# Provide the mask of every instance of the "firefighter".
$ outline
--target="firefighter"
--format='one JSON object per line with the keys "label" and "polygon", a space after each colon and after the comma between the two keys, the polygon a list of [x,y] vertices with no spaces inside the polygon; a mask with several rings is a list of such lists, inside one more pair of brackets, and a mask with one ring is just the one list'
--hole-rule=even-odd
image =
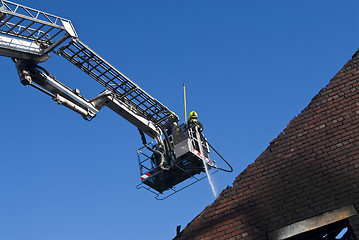
{"label": "firefighter", "polygon": [[193,137],[192,141],[193,146],[197,151],[201,152],[199,145],[200,143],[202,146],[203,154],[206,156],[208,156],[208,151],[205,141],[206,143],[206,141],[202,133],[201,133],[203,130],[203,126],[197,119],[198,115],[195,111],[191,111],[193,112],[190,112],[188,121],[187,123],[189,128],[191,128],[194,132],[197,125],[198,131],[200,134],[200,139],[197,139],[196,134],[193,135],[194,139]]}
{"label": "firefighter", "polygon": [[188,122],[187,122],[189,126],[190,127],[198,126],[196,127],[198,127],[198,131],[201,132],[203,131],[203,126],[197,119],[198,115],[195,111],[191,111],[193,112],[190,112]]}

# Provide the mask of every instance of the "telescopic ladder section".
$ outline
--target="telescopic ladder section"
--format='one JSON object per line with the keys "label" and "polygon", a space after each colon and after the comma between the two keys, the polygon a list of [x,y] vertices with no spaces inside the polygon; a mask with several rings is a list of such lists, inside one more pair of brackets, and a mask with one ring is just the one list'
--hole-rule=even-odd
{"label": "telescopic ladder section", "polygon": [[[1,36],[0,41],[1,46],[6,49],[11,49],[15,51],[21,48],[23,52],[28,52],[33,54],[42,55],[46,54],[53,50],[67,39],[71,37],[78,37],[70,21],[66,19],[62,18],[12,2],[5,0],[1,0],[0,13],[0,32]],[[28,41],[41,47],[41,52],[32,46],[32,51],[23,50],[29,45]],[[11,41],[7,38],[4,36],[10,36],[12,37]],[[20,39],[28,40],[26,41],[21,41]]]}
{"label": "telescopic ladder section", "polygon": [[[125,104],[134,113],[152,122],[158,127],[162,127],[170,116],[174,114],[165,106],[148,94],[119,71],[107,62],[77,38],[77,35],[72,25],[71,21],[37,10],[15,3],[5,0],[0,0],[1,4],[0,9],[0,55],[10,57],[30,59],[40,62],[44,61],[48,58],[47,54],[57,49],[57,54],[61,55],[116,95],[116,99]],[[34,58],[37,55],[39,59]]]}
{"label": "telescopic ladder section", "polygon": [[65,58],[83,71],[95,80],[104,86],[109,90],[116,94],[116,98],[128,106],[131,110],[152,122],[157,126],[162,127],[170,116],[174,114],[165,106],[156,99],[152,97],[118,70],[111,65],[78,39],[74,37],[67,45],[60,47],[57,53]]}

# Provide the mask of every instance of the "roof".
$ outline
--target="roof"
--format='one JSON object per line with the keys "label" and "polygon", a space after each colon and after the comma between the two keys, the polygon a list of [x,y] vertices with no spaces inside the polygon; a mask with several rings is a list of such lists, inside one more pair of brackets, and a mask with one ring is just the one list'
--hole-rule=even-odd
{"label": "roof", "polygon": [[357,51],[352,58],[333,78],[328,85],[317,94],[300,114],[292,119],[284,130],[271,142],[267,148],[255,161],[236,177],[232,187],[228,186],[213,203],[205,209],[174,239],[267,239],[268,233],[282,227],[326,212],[353,203],[358,207],[359,191],[358,175],[359,171],[359,109],[359,55]]}

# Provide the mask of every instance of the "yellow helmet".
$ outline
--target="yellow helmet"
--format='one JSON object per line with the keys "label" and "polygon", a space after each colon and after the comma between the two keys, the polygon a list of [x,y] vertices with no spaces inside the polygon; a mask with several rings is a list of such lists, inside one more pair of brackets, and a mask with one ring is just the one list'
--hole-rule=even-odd
{"label": "yellow helmet", "polygon": [[190,112],[189,117],[190,119],[195,118],[195,120],[198,116],[196,112],[195,111],[191,111],[193,112]]}

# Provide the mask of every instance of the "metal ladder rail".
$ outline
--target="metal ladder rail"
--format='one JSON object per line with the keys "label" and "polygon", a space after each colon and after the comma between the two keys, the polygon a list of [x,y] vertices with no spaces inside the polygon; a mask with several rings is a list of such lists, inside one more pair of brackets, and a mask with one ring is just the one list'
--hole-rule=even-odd
{"label": "metal ladder rail", "polygon": [[5,0],[0,0],[1,4],[0,9],[0,33],[11,36],[41,43],[51,47],[52,48],[46,50],[47,53],[55,48],[65,40],[71,36],[76,37],[77,35],[70,21],[66,19],[31,8]]}
{"label": "metal ladder rail", "polygon": [[134,112],[141,115],[155,124],[162,127],[166,121],[173,113],[156,99],[152,97],[115,68],[108,63],[92,50],[78,39],[74,38],[67,45],[60,47],[57,53],[72,63],[109,90],[112,91],[116,94],[116,98],[126,104]]}

